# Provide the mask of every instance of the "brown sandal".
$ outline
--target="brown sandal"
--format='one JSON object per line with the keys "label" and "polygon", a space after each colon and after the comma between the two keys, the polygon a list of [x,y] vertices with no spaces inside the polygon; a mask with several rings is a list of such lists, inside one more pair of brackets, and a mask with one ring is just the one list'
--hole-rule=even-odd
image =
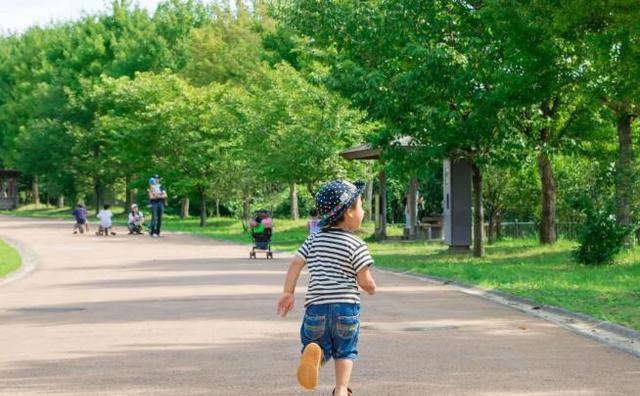
{"label": "brown sandal", "polygon": [[[348,396],[352,396],[353,394],[351,389],[350,388],[346,388],[348,389]],[[332,396],[335,396],[335,387],[334,390],[332,392]]]}
{"label": "brown sandal", "polygon": [[313,389],[317,386],[320,368],[322,361],[323,352],[319,345],[315,343],[309,343],[304,349],[297,372],[297,378],[300,385],[308,390]]}

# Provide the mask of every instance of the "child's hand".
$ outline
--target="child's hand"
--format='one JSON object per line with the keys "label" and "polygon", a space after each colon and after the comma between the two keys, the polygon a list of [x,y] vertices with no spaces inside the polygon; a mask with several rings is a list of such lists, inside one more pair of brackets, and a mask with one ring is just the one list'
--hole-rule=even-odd
{"label": "child's hand", "polygon": [[368,267],[364,269],[357,273],[357,281],[360,287],[364,290],[370,295],[375,294],[376,286],[375,280],[374,280],[370,270]]}
{"label": "child's hand", "polygon": [[286,317],[286,316],[294,307],[294,303],[295,299],[293,293],[284,292],[280,298],[278,302],[277,309],[277,314],[282,317]]}

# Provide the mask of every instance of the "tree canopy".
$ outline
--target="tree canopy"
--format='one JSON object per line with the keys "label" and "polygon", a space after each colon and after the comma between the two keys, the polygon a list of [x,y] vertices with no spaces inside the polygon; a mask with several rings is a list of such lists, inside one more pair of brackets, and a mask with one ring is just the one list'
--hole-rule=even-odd
{"label": "tree canopy", "polygon": [[[85,200],[130,202],[151,173],[162,173],[174,192],[174,205],[190,198],[198,202],[203,226],[212,200],[228,212],[248,214],[250,204],[286,208],[297,218],[299,200],[304,208],[318,184],[333,177],[371,177],[371,168],[343,161],[337,154],[343,149],[365,141],[384,149],[382,165],[389,176],[391,220],[403,221],[404,187],[412,176],[418,178],[423,196],[422,215],[437,214],[442,199],[440,165],[443,158],[470,161],[473,169],[477,254],[482,255],[484,211],[490,225],[503,220],[535,221],[541,243],[555,243],[559,223],[582,223],[594,209],[615,214],[619,225],[627,227],[638,222],[636,141],[640,70],[640,29],[634,0],[573,1],[543,0],[377,0],[355,1],[306,0],[213,2],[166,0],[151,14],[128,1],[116,0],[105,13],[0,37],[0,166],[21,169],[25,180],[39,182],[47,193]],[[393,150],[393,141],[410,136],[411,150]]]}

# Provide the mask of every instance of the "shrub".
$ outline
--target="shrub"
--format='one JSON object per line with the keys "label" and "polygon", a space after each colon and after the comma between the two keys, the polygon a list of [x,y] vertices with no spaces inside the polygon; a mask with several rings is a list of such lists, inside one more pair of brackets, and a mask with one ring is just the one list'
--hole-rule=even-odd
{"label": "shrub", "polygon": [[610,263],[615,255],[624,247],[625,237],[630,234],[631,229],[617,224],[614,216],[606,211],[598,210],[600,211],[590,211],[578,234],[578,241],[580,245],[573,253],[574,258],[581,263],[589,265],[598,265]]}

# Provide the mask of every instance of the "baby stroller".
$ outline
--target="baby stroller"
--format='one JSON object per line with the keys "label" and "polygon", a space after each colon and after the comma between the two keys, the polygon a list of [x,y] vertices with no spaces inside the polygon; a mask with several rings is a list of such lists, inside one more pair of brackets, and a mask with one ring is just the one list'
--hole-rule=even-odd
{"label": "baby stroller", "polygon": [[257,257],[256,252],[266,252],[266,259],[273,259],[273,253],[271,250],[272,222],[269,211],[261,210],[256,212],[254,219],[250,222],[250,226],[253,242],[253,246],[250,255],[250,259],[256,259]]}

